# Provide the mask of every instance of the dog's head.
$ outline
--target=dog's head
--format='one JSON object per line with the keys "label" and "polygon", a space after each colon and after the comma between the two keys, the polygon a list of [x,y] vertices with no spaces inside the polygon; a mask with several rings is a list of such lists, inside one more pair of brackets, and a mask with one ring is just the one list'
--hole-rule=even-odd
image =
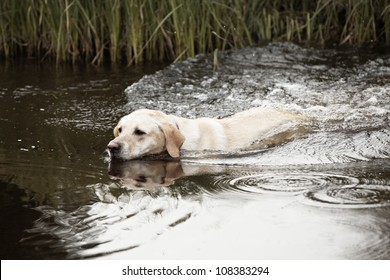
{"label": "dog's head", "polygon": [[134,112],[122,118],[114,129],[114,133],[115,139],[109,142],[107,147],[111,158],[116,158],[126,160],[137,158],[147,155],[156,154],[167,151],[170,156],[176,158],[180,156],[180,148],[184,142],[185,138],[180,131],[172,116],[169,116],[159,111],[143,109]]}

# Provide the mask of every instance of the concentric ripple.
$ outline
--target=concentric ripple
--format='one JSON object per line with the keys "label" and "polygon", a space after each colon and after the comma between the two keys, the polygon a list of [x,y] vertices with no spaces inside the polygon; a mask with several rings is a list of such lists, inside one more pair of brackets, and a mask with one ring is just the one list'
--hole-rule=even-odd
{"label": "concentric ripple", "polygon": [[340,186],[351,185],[355,185],[359,183],[359,180],[353,177],[338,175],[318,173],[301,173],[297,172],[285,173],[276,173],[264,173],[240,177],[230,181],[230,185],[243,191],[254,193],[271,193],[283,195],[296,195],[301,194],[313,189],[320,188],[324,188],[336,185]]}
{"label": "concentric ripple", "polygon": [[297,195],[303,195],[303,203],[309,205],[323,207],[348,208],[364,208],[390,206],[390,185],[385,181],[368,181],[350,176],[323,173],[299,172],[272,172],[266,173],[247,175],[232,179],[228,183],[230,187],[237,191],[255,194]]}
{"label": "concentric ripple", "polygon": [[312,205],[324,207],[351,208],[362,208],[377,207],[390,206],[390,186],[382,185],[373,185],[359,184],[361,185],[343,186],[344,187],[336,186],[310,191],[306,193],[304,203]]}

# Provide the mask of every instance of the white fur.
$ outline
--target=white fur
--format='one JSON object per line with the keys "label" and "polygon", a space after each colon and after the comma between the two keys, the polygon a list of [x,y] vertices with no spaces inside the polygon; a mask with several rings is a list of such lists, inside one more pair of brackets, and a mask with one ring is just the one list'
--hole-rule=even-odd
{"label": "white fur", "polygon": [[[210,150],[231,151],[243,149],[250,149],[252,144],[265,136],[273,135],[273,131],[277,131],[279,139],[272,139],[273,143],[282,143],[289,137],[293,137],[291,133],[280,133],[280,128],[289,123],[303,123],[306,119],[304,116],[283,110],[262,108],[254,108],[223,119],[202,118],[196,119],[187,119],[171,115],[167,115],[159,111],[143,109],[134,112],[122,118],[115,129],[121,131],[109,145],[109,149],[113,143],[121,146],[122,151],[115,156],[125,159],[130,159],[144,156],[144,155],[160,153],[167,150],[170,155],[175,157],[179,155],[179,151],[175,152],[171,152],[168,148],[168,143],[174,143],[174,148],[193,151],[206,150]],[[134,132],[138,129],[144,131],[145,135],[139,136]],[[170,135],[162,128],[167,126],[170,127]],[[168,138],[173,136],[175,139]]]}

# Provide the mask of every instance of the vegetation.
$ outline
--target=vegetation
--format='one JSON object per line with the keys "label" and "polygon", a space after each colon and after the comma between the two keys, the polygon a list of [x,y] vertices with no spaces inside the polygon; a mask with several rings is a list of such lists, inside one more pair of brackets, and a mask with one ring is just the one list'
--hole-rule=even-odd
{"label": "vegetation", "polygon": [[124,60],[129,64],[166,59],[173,60],[193,56],[198,53],[202,53],[229,48],[239,48],[274,40],[284,40],[320,44],[333,43],[355,45],[384,43],[390,47],[390,0],[217,0],[99,0],[0,0],[0,56],[4,59],[22,56],[34,56],[43,59],[51,58],[59,62],[84,60],[98,65],[107,57],[113,62]]}

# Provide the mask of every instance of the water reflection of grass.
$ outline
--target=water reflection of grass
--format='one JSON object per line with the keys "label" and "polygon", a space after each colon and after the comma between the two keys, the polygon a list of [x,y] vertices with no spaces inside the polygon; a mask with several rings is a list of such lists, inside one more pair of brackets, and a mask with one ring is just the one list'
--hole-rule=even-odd
{"label": "water reflection of grass", "polygon": [[261,1],[241,0],[189,0],[185,1],[175,0],[160,1],[148,0],[118,0],[90,1],[72,0],[44,1],[24,0],[20,1],[2,0],[0,6],[0,57],[14,57],[22,55],[38,56],[42,59],[50,57],[58,61],[76,61],[80,59],[99,64],[108,56],[113,63],[124,59],[128,64],[139,63],[145,60],[172,60],[193,56],[197,53],[211,52],[216,49],[239,48],[270,40],[289,40],[324,44],[329,41],[345,44],[362,45],[360,44],[383,42],[390,46],[390,0],[318,0],[314,1],[266,0]]}

